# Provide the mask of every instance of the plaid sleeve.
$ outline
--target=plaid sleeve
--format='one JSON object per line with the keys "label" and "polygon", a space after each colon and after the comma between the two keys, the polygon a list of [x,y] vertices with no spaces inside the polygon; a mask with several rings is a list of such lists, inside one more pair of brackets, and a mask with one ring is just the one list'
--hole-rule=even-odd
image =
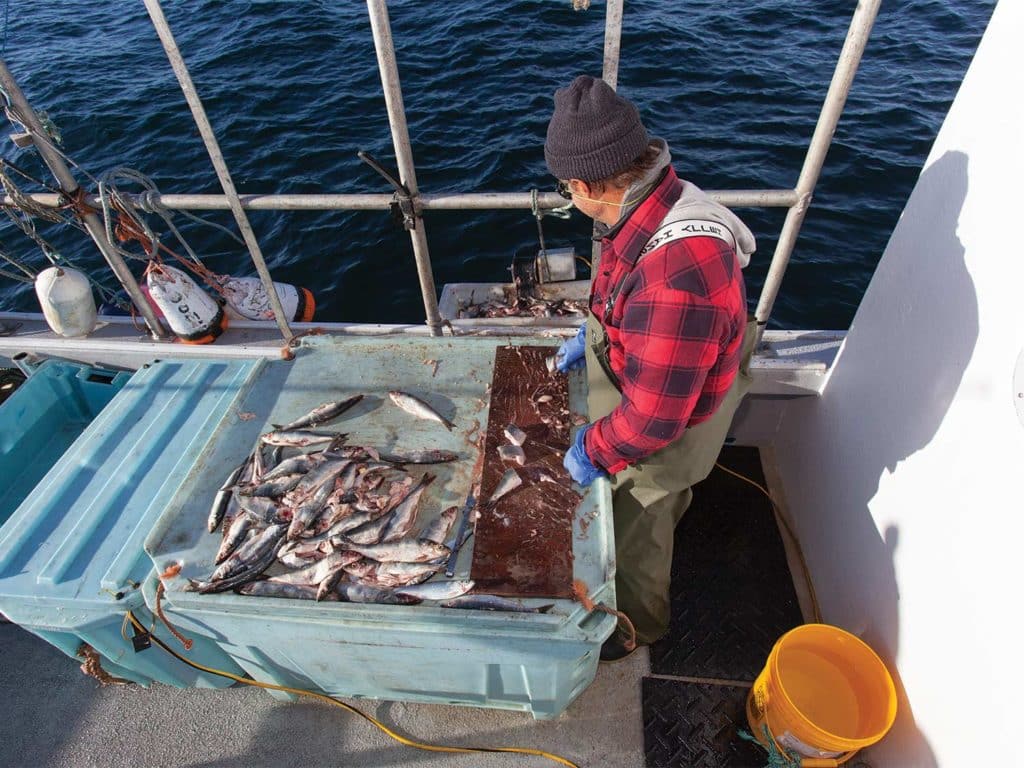
{"label": "plaid sleeve", "polygon": [[612,474],[660,449],[679,437],[685,429],[704,386],[708,373],[718,360],[724,323],[728,322],[725,310],[693,292],[666,287],[662,284],[629,297],[619,330],[625,357],[625,367],[621,377],[622,401],[608,416],[598,420],[586,436],[586,450],[592,461]]}

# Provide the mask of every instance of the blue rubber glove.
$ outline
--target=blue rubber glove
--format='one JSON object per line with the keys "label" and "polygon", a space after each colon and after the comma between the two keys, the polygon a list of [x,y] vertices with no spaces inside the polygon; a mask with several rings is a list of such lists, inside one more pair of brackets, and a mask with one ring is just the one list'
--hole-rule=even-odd
{"label": "blue rubber glove", "polygon": [[586,323],[583,323],[575,337],[564,342],[556,354],[556,364],[557,370],[563,373],[584,367],[586,363],[585,356],[585,345]]}
{"label": "blue rubber glove", "polygon": [[573,479],[582,486],[586,487],[599,477],[606,476],[605,472],[594,465],[587,454],[584,441],[586,432],[594,425],[589,424],[582,427],[577,431],[573,444],[565,455],[563,462],[564,467],[568,470]]}

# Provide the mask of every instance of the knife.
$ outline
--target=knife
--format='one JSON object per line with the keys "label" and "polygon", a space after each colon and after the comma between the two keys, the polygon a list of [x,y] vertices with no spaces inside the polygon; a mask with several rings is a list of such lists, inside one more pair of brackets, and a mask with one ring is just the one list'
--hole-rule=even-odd
{"label": "knife", "polygon": [[471,489],[466,502],[462,510],[462,516],[456,536],[453,541],[452,550],[447,563],[445,571],[446,576],[450,577],[454,576],[455,566],[458,555],[466,538],[465,535],[471,513],[475,505],[476,501],[473,489]]}

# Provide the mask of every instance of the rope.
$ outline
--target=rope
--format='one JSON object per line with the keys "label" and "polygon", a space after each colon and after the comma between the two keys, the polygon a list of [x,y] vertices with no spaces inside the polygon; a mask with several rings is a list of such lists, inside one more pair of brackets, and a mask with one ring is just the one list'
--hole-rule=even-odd
{"label": "rope", "polygon": [[[378,720],[353,706],[325,694],[301,689],[257,681],[200,664],[182,656],[154,635],[149,639],[159,647],[182,662],[196,669],[244,684],[270,690],[275,690],[313,698],[331,705],[339,707],[362,718],[402,745],[430,752],[455,753],[514,753],[542,757],[569,768],[580,768],[577,764],[563,757],[537,749],[518,747],[459,747],[422,743],[401,735]],[[145,628],[129,609],[126,613],[125,623],[130,622],[134,628],[144,632]]]}
{"label": "rope", "polygon": [[181,568],[181,564],[175,564],[168,567],[161,575],[157,585],[155,610],[157,615],[173,636],[181,642],[185,650],[191,650],[193,644],[193,640],[186,637],[170,624],[162,609],[161,601],[165,589],[163,579],[172,577],[180,572]]}
{"label": "rope", "polygon": [[763,768],[800,768],[803,759],[797,752],[786,752],[781,750],[770,733],[767,724],[763,724],[762,729],[764,737],[764,742],[758,739],[751,733],[743,729],[737,731],[741,739],[752,742],[766,751],[767,755],[767,762]]}
{"label": "rope", "polygon": [[809,569],[798,540],[786,517],[768,490],[756,482],[735,471],[717,462],[715,466],[729,474],[752,485],[763,493],[767,497],[773,508],[777,519],[781,522],[791,540],[800,561],[812,605],[813,619],[817,624],[822,621],[820,608]]}
{"label": "rope", "polygon": [[76,651],[76,656],[84,660],[80,667],[83,673],[92,677],[102,685],[114,684],[121,685],[131,684],[131,681],[113,676],[104,670],[101,664],[101,657],[99,653],[88,644],[83,642]]}
{"label": "rope", "polygon": [[24,275],[15,275],[4,270],[0,270],[6,275],[11,277],[16,280],[27,282],[34,282],[36,274],[23,264],[0,248],[0,258],[21,271]]}
{"label": "rope", "polygon": [[636,649],[636,630],[631,621],[625,613],[612,609],[603,603],[595,603],[589,595],[586,585],[579,579],[573,581],[572,591],[575,599],[581,603],[588,612],[599,610],[615,616],[619,619],[619,623],[624,625],[627,636],[624,647],[627,652]]}

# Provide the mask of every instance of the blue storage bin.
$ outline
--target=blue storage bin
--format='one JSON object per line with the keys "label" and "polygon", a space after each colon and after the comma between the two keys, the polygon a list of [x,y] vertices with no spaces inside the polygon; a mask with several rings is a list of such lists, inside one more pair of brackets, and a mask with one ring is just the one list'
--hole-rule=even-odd
{"label": "blue storage bin", "polygon": [[[221,421],[237,419],[235,408],[263,364],[258,361],[214,362],[166,362],[149,364],[121,384],[121,390],[79,436],[0,529],[0,613],[74,657],[83,641],[101,653],[107,672],[146,685],[154,681],[176,686],[225,687],[231,681],[192,669],[155,647],[136,654],[121,630],[127,608],[150,624],[140,587],[154,567],[141,546],[154,521],[191,470]],[[210,638],[198,638],[188,653],[160,626],[156,635],[202,664],[241,674],[241,670]],[[45,374],[46,365],[24,385],[32,392],[36,377]]]}
{"label": "blue storage bin", "polygon": [[0,478],[0,524],[6,521],[42,478],[131,377],[130,372],[119,372],[56,360],[46,360],[0,407]]}
{"label": "blue storage bin", "polygon": [[[604,613],[589,614],[574,600],[528,599],[526,605],[555,604],[549,613],[506,613],[442,608],[429,603],[412,606],[323,603],[222,593],[205,595],[187,590],[187,580],[208,577],[221,536],[207,534],[205,524],[211,501],[224,476],[245,457],[260,434],[324,402],[362,393],[366,397],[331,428],[350,433],[349,442],[400,451],[404,447],[428,447],[458,451],[463,460],[429,467],[437,477],[430,489],[430,506],[439,509],[464,501],[476,455],[463,434],[475,419],[485,426],[495,347],[509,343],[509,339],[337,338],[306,339],[293,362],[268,362],[238,408],[249,418],[223,422],[194,469],[181,483],[145,542],[157,572],[181,563],[181,574],[167,580],[163,609],[188,635],[212,638],[255,680],[342,696],[454,704],[528,711],[538,718],[556,717],[591,682],[596,672],[601,644],[614,630],[615,618]],[[574,516],[574,578],[583,580],[594,599],[614,607],[614,551],[610,490],[606,479],[589,487]],[[428,395],[457,420],[451,433],[389,405],[387,391],[397,388]],[[586,397],[582,375],[570,378],[570,402],[580,408]],[[457,576],[469,573],[472,538],[458,559]],[[156,581],[151,578],[144,587],[146,602],[153,609]],[[436,373],[425,361],[440,361]]]}

